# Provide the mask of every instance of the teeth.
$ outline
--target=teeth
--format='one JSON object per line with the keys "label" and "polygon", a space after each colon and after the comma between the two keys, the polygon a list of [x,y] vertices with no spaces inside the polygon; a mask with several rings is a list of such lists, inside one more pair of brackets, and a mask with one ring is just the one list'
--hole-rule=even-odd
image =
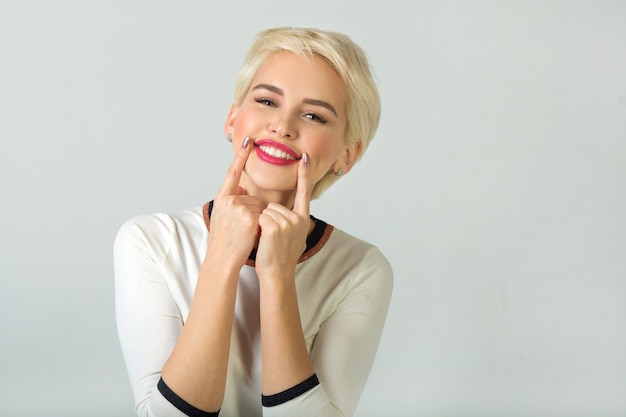
{"label": "teeth", "polygon": [[265,153],[271,156],[282,159],[291,160],[295,160],[295,158],[287,153],[273,147],[266,145],[260,145],[259,148]]}

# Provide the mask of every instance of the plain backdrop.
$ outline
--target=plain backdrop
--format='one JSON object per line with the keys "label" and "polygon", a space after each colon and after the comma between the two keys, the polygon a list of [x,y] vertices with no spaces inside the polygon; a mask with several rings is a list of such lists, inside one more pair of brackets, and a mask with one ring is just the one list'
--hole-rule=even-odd
{"label": "plain backdrop", "polygon": [[356,415],[405,417],[626,416],[626,1],[266,1],[2,1],[0,5],[0,416],[134,416],[133,402],[115,328],[111,247],[118,227],[133,215],[161,211],[172,212],[200,205],[214,196],[232,156],[222,132],[236,76],[255,33],[272,26],[310,26],[346,32],[369,53],[384,103],[380,128],[365,158],[311,207],[314,215],[379,246],[393,264],[397,282],[379,352]]}

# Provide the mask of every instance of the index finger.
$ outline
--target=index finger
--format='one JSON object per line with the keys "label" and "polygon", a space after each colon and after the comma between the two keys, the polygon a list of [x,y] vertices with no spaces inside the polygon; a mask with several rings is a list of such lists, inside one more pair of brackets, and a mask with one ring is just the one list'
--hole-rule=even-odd
{"label": "index finger", "polygon": [[310,202],[312,190],[312,185],[310,181],[308,169],[309,161],[308,154],[304,153],[298,167],[298,174],[296,188],[296,192],[293,211],[303,217],[308,218],[310,214]]}
{"label": "index finger", "polygon": [[219,196],[238,194],[238,188],[241,176],[243,170],[252,146],[249,146],[250,138],[248,135],[244,140],[240,149],[235,152],[234,160],[231,163],[228,169],[224,180],[217,194]]}

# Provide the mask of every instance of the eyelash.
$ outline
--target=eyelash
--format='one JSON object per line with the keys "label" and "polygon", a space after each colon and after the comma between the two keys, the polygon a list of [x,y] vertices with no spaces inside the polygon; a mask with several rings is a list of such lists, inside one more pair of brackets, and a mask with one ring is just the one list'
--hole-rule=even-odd
{"label": "eyelash", "polygon": [[[320,123],[325,125],[328,121],[324,118],[315,113],[310,112],[306,112],[303,116],[309,120],[315,121]],[[254,98],[255,102],[268,106],[276,107],[276,103],[271,99],[263,97],[258,97],[260,98]]]}
{"label": "eyelash", "polygon": [[276,106],[276,105],[273,100],[266,98],[262,97],[260,98],[255,98],[255,101],[258,103],[270,106]]}
{"label": "eyelash", "polygon": [[310,113],[310,112],[304,115],[307,119],[316,121],[322,124],[326,124],[327,122],[325,119],[318,115],[314,113]]}

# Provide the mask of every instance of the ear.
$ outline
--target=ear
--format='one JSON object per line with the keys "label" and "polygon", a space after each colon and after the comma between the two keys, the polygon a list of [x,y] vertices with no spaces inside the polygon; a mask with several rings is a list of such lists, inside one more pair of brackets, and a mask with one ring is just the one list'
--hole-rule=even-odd
{"label": "ear", "polygon": [[336,172],[341,168],[344,175],[348,173],[352,168],[358,159],[360,155],[362,150],[362,146],[360,141],[355,140],[348,144],[340,156],[337,160],[333,165],[334,172]]}
{"label": "ear", "polygon": [[236,104],[232,104],[229,110],[227,118],[224,127],[224,135],[226,136],[228,133],[233,131],[239,108],[234,105]]}

